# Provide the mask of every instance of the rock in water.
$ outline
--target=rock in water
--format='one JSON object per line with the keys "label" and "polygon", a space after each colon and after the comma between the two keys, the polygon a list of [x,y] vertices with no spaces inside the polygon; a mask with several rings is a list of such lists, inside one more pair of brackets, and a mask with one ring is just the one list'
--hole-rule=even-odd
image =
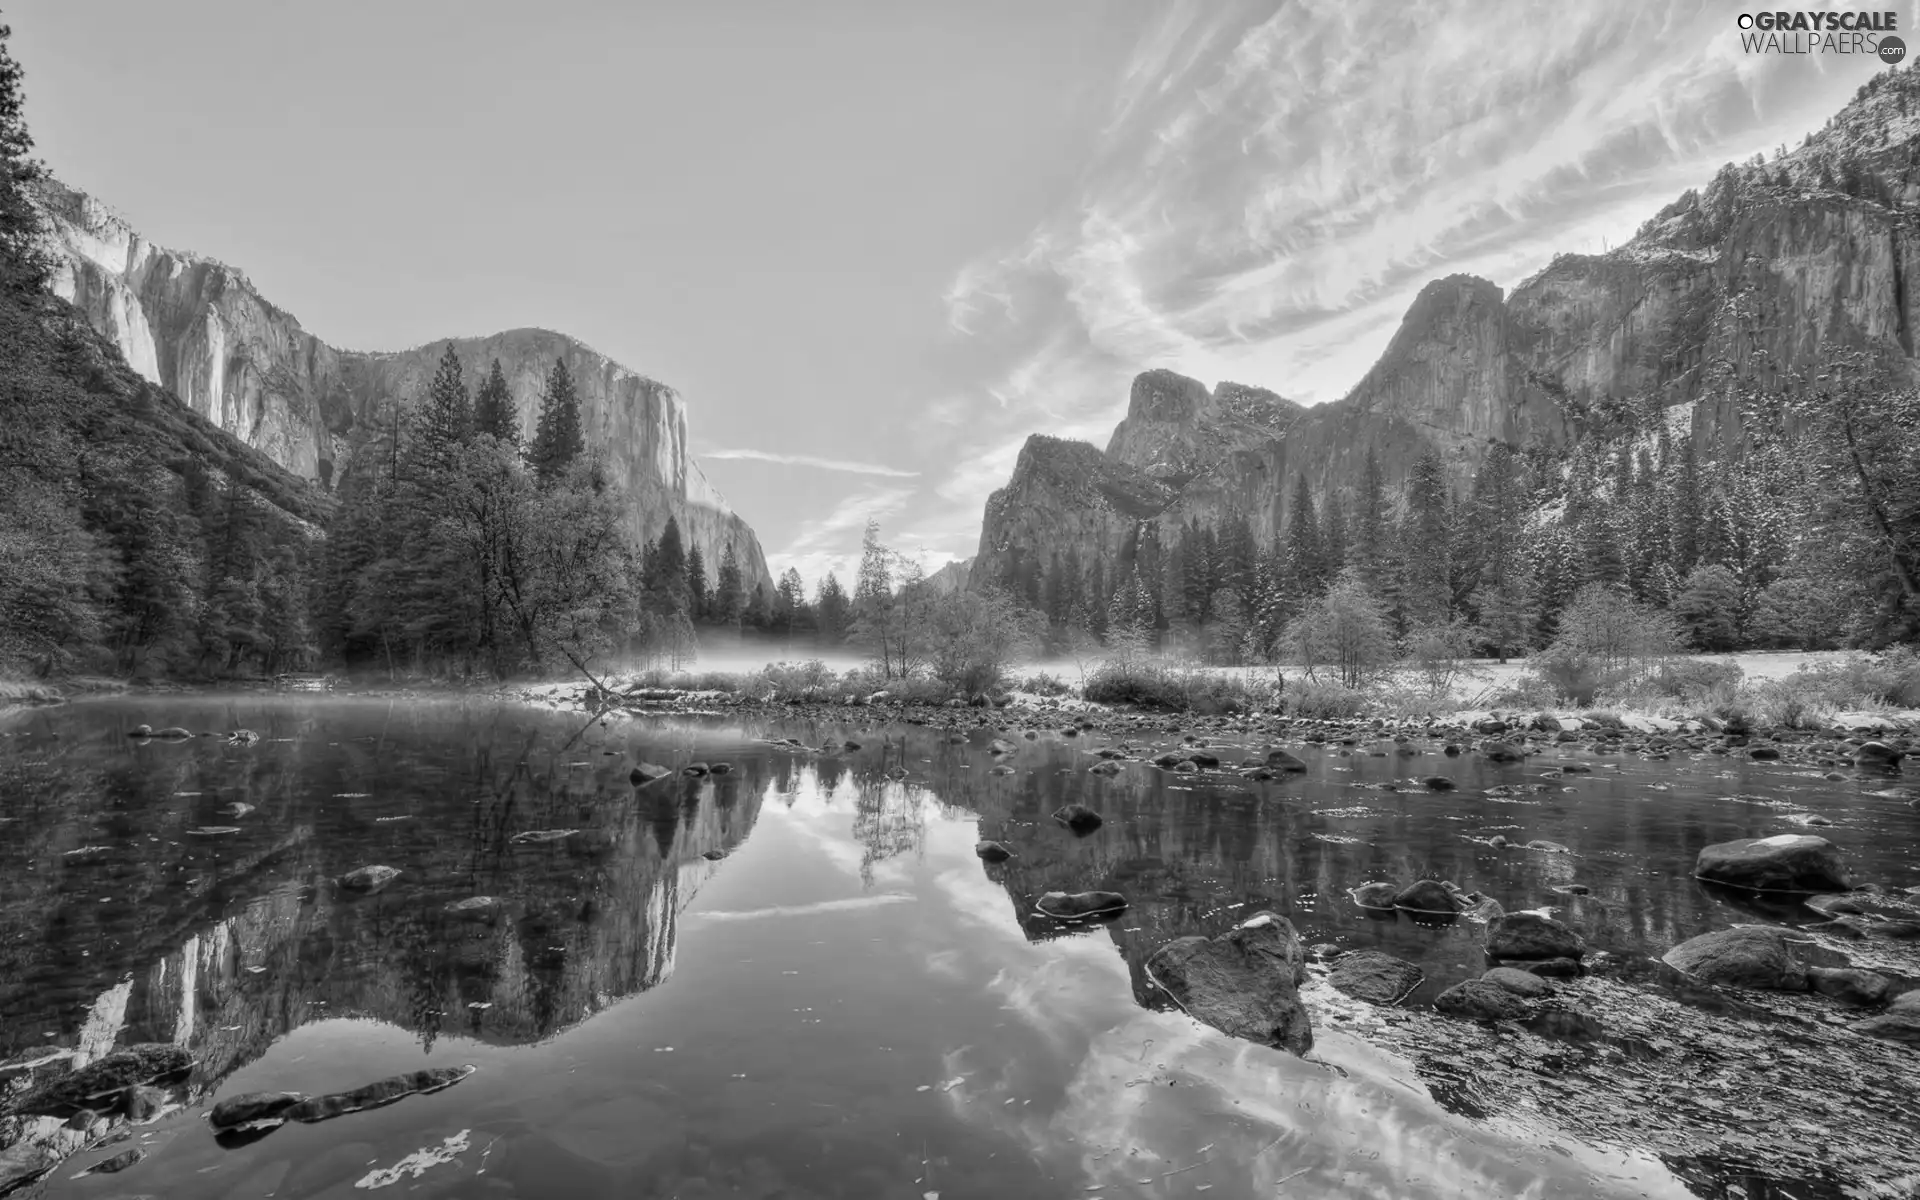
{"label": "rock in water", "polygon": [[1124,897],[1117,893],[1104,891],[1069,893],[1055,891],[1046,893],[1036,902],[1036,907],[1043,915],[1063,919],[1082,919],[1086,917],[1116,913],[1125,908],[1127,903]]}
{"label": "rock in water", "polygon": [[663,778],[672,777],[675,773],[664,767],[651,763],[643,762],[636,765],[630,773],[630,782],[635,786],[641,786]]}
{"label": "rock in water", "polygon": [[1869,741],[1858,747],[1853,755],[1858,766],[1884,770],[1897,770],[1904,756],[1904,752],[1892,748],[1881,742]]}
{"label": "rock in water", "polygon": [[117,1051],[28,1093],[11,1106],[10,1112],[25,1115],[63,1116],[88,1107],[97,1107],[94,1103],[130,1087],[177,1075],[189,1068],[193,1060],[184,1048],[166,1044],[138,1044]]}
{"label": "rock in water", "polygon": [[1805,991],[1809,985],[1807,969],[1784,930],[1771,927],[1745,926],[1703,934],[1675,946],[1662,957],[1664,962],[1685,974],[1708,983],[1768,990]]}
{"label": "rock in water", "polygon": [[1099,828],[1103,822],[1101,815],[1085,805],[1075,803],[1065,806],[1051,814],[1054,820],[1078,834],[1090,833]]}
{"label": "rock in water", "polygon": [[286,1110],[307,1099],[303,1094],[294,1092],[249,1092],[226,1098],[216,1104],[209,1114],[209,1122],[217,1129],[229,1128],[256,1121],[281,1119]]}
{"label": "rock in water", "polygon": [[61,1154],[50,1146],[40,1143],[19,1142],[0,1151],[0,1194],[8,1193],[50,1170],[61,1161]]}
{"label": "rock in water", "polygon": [[1311,1022],[1296,990],[1305,977],[1305,952],[1293,927],[1284,917],[1263,910],[1235,928],[1211,939],[1196,935],[1175,940],[1157,949],[1145,964],[1151,978],[1193,1017],[1230,1035],[1304,1055],[1312,1046]]}
{"label": "rock in water", "polygon": [[1885,1000],[1892,985],[1887,978],[1875,972],[1856,968],[1835,968],[1812,966],[1807,968],[1808,980],[1812,990],[1847,1004],[1866,1006],[1877,1005]]}
{"label": "rock in water", "polygon": [[1464,1019],[1492,1021],[1514,1019],[1527,1015],[1531,1009],[1522,998],[1498,983],[1482,979],[1472,979],[1455,985],[1440,994],[1434,1001],[1434,1009],[1446,1015]]}
{"label": "rock in water", "polygon": [[285,1120],[310,1123],[386,1105],[411,1095],[431,1093],[453,1085],[472,1074],[476,1067],[464,1066],[422,1070],[387,1078],[348,1092],[325,1095],[303,1100],[283,1110],[282,1115]]}
{"label": "rock in water", "polygon": [[983,840],[976,845],[976,854],[983,860],[990,863],[1004,862],[1012,856],[1012,852],[1002,844],[992,840]]}
{"label": "rock in water", "polygon": [[1742,839],[1710,845],[1701,850],[1696,861],[1695,875],[1702,880],[1760,891],[1831,893],[1851,891],[1851,879],[1837,849],[1826,839],[1810,835],[1787,834],[1761,839]]}
{"label": "rock in water", "polygon": [[339,877],[338,883],[341,888],[351,891],[370,894],[385,887],[401,874],[400,870],[384,865],[369,865],[351,871]]}
{"label": "rock in water", "polygon": [[1345,954],[1336,961],[1328,977],[1329,985],[1347,996],[1373,1004],[1392,1005],[1417,988],[1423,977],[1422,970],[1413,964],[1379,951],[1364,950]]}
{"label": "rock in water", "polygon": [[152,732],[151,737],[164,740],[186,740],[194,737],[193,732],[181,727],[168,727]]}
{"label": "rock in water", "polygon": [[1504,763],[1521,761],[1525,756],[1524,750],[1510,743],[1502,742],[1490,742],[1482,747],[1482,753],[1488,760],[1499,763]]}
{"label": "rock in water", "polygon": [[1308,765],[1298,757],[1281,748],[1273,748],[1268,751],[1266,758],[1267,766],[1275,770],[1300,773],[1308,771]]}
{"label": "rock in water", "polygon": [[1486,952],[1488,957],[1497,960],[1540,960],[1566,958],[1578,961],[1585,953],[1584,943],[1579,934],[1557,920],[1536,913],[1517,912],[1504,914],[1488,922]]}
{"label": "rock in water", "polygon": [[1550,988],[1542,977],[1530,971],[1498,966],[1487,971],[1480,977],[1483,981],[1495,984],[1523,998],[1535,998],[1547,994]]}
{"label": "rock in water", "polygon": [[1884,1014],[1854,1024],[1850,1027],[1856,1032],[1885,1039],[1920,1045],[1920,989],[1898,995]]}
{"label": "rock in water", "polygon": [[1422,781],[1424,786],[1431,791],[1454,791],[1457,787],[1455,781],[1448,777],[1435,775],[1427,777]]}
{"label": "rock in water", "polygon": [[130,1148],[101,1161],[86,1169],[82,1174],[110,1174],[117,1173],[141,1161],[146,1155],[146,1150],[139,1148]]}
{"label": "rock in water", "polygon": [[1440,881],[1425,879],[1414,882],[1393,896],[1393,907],[1417,912],[1455,914],[1461,911],[1462,906],[1453,893]]}
{"label": "rock in water", "polygon": [[1357,905],[1363,908],[1378,910],[1392,910],[1400,890],[1394,883],[1382,881],[1375,881],[1362,884],[1350,890],[1350,894]]}

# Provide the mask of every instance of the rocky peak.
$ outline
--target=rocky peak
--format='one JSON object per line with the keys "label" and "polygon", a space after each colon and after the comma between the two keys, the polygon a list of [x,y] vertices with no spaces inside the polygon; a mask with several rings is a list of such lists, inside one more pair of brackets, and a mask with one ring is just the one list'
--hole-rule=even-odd
{"label": "rocky peak", "polygon": [[1265,389],[1227,382],[1211,392],[1199,381],[1158,368],[1137,376],[1130,391],[1128,414],[1116,428],[1106,454],[1177,487],[1214,469],[1224,457],[1270,440],[1302,411],[1300,407]]}
{"label": "rocky peak", "polygon": [[[297,318],[267,301],[242,272],[211,259],[155,246],[110,208],[85,193],[49,178],[38,187],[55,294],[71,302],[143,378],[175,392],[188,407],[298,476],[330,489],[352,466],[354,458],[391,426],[395,410],[418,401],[448,340],[393,353],[334,348],[302,328]],[[587,445],[601,453],[632,499],[628,525],[636,540],[657,537],[670,514],[711,565],[733,548],[748,587],[773,587],[757,537],[712,486],[688,451],[687,412],[678,393],[564,335],[541,329],[517,329],[485,337],[450,339],[472,387],[499,358],[525,430],[530,434],[547,373],[556,359],[564,359],[576,382]]]}

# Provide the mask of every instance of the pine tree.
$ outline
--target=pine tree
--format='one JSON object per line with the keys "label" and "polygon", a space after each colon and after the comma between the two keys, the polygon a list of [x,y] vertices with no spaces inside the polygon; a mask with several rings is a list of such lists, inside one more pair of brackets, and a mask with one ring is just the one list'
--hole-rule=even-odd
{"label": "pine tree", "polygon": [[733,544],[729,541],[724,549],[716,580],[711,607],[711,619],[722,626],[739,626],[746,615],[747,601],[741,570]]}
{"label": "pine tree", "polygon": [[1286,584],[1302,603],[1316,596],[1322,588],[1323,557],[1320,542],[1320,527],[1305,473],[1297,473],[1285,547]]}
{"label": "pine tree", "polygon": [[557,357],[544,391],[533,441],[529,451],[529,461],[541,483],[550,487],[585,450],[575,386],[563,360]]}
{"label": "pine tree", "polygon": [[0,23],[0,290],[30,296],[46,286],[48,264],[36,246],[41,222],[28,197],[28,188],[44,176],[44,168],[30,157],[34,144],[24,120],[23,71],[8,49],[11,29]]}
{"label": "pine tree", "polygon": [[708,617],[709,593],[704,557],[697,543],[689,547],[687,554],[686,571],[686,583],[689,617],[694,620],[704,620]]}
{"label": "pine tree", "polygon": [[1371,594],[1384,599],[1386,592],[1384,587],[1390,531],[1384,480],[1375,452],[1370,446],[1366,455],[1356,506],[1351,557],[1361,583]]}
{"label": "pine tree", "polygon": [[1450,618],[1452,597],[1451,524],[1444,467],[1437,453],[1429,450],[1416,459],[1408,480],[1406,506],[1401,539],[1404,569],[1404,589],[1400,605],[1405,628],[1445,625]]}
{"label": "pine tree", "polygon": [[1330,582],[1347,566],[1349,551],[1348,535],[1344,512],[1345,506],[1337,495],[1328,495],[1322,505],[1320,540],[1322,578]]}
{"label": "pine tree", "polygon": [[671,513],[659,538],[652,546],[652,553],[643,557],[643,590],[647,607],[656,614],[667,615],[686,612],[690,603],[687,591],[688,565],[677,520]]}
{"label": "pine tree", "polygon": [[829,572],[818,586],[815,602],[816,619],[822,635],[831,641],[837,641],[845,636],[851,621],[851,605],[843,588],[834,573]]}
{"label": "pine tree", "polygon": [[459,447],[469,439],[473,425],[473,415],[461,366],[452,344],[448,343],[429,386],[426,398],[417,415],[414,432],[407,445],[410,470],[421,480],[438,480],[453,468]]}
{"label": "pine tree", "polygon": [[518,415],[499,360],[494,358],[488,375],[475,396],[473,412],[473,424],[475,433],[492,437],[509,446],[518,446],[520,435]]}

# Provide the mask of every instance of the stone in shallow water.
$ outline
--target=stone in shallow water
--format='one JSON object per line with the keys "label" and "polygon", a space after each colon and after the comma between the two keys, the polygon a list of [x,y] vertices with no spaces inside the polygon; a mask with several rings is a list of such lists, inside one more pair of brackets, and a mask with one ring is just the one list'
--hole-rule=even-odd
{"label": "stone in shallow water", "polygon": [[401,874],[398,869],[383,865],[370,865],[348,872],[338,878],[339,886],[347,890],[364,893],[372,893],[385,887]]}
{"label": "stone in shallow water", "polygon": [[278,1119],[289,1109],[307,1098],[303,1094],[295,1092],[248,1092],[226,1098],[216,1104],[209,1114],[209,1121],[216,1129],[233,1127],[253,1121]]}
{"label": "stone in shallow water", "polygon": [[976,853],[982,860],[992,863],[1002,862],[1012,857],[1012,852],[1001,843],[989,840],[983,840],[976,845]]}
{"label": "stone in shallow water", "polygon": [[1103,824],[1101,815],[1085,805],[1077,804],[1066,805],[1052,814],[1053,820],[1077,833],[1088,833],[1098,829]]}
{"label": "stone in shallow water", "polygon": [[1045,915],[1056,918],[1075,919],[1118,912],[1126,907],[1127,901],[1119,893],[1104,891],[1069,893],[1055,891],[1042,894],[1035,906]]}
{"label": "stone in shallow water", "polygon": [[1267,752],[1266,761],[1268,767],[1277,770],[1289,772],[1305,772],[1309,769],[1306,763],[1285,749],[1273,748]]}
{"label": "stone in shallow water", "polygon": [[1551,989],[1542,977],[1530,971],[1506,967],[1496,967],[1484,972],[1480,979],[1501,987],[1521,997],[1534,998],[1547,994]]}
{"label": "stone in shallow water", "polygon": [[1761,839],[1741,839],[1705,846],[1697,856],[1695,874],[1702,880],[1761,891],[1814,892],[1845,892],[1851,890],[1851,878],[1837,849],[1828,840],[1816,836],[1787,834]]}
{"label": "stone in shallow water", "polygon": [[330,1094],[303,1100],[285,1109],[281,1115],[285,1120],[311,1123],[386,1105],[415,1094],[426,1094],[449,1087],[472,1074],[476,1068],[465,1065],[457,1067],[427,1069],[390,1077],[348,1092]]}
{"label": "stone in shallow water", "polygon": [[1472,979],[1455,985],[1440,994],[1434,1001],[1434,1009],[1446,1015],[1464,1019],[1493,1021],[1518,1018],[1527,1015],[1530,1009],[1526,1002],[1513,992],[1497,983],[1482,979]]}
{"label": "stone in shallow water", "polygon": [[1432,791],[1449,791],[1456,790],[1457,786],[1453,780],[1447,777],[1435,775],[1427,777],[1422,781],[1425,787]]}
{"label": "stone in shallow water", "polygon": [[1554,919],[1537,913],[1515,912],[1496,917],[1488,923],[1486,952],[1489,957],[1498,960],[1540,960],[1562,958],[1577,960],[1586,954],[1583,939],[1574,930]]}
{"label": "stone in shallow water", "polygon": [[642,762],[634,767],[630,773],[630,782],[636,786],[642,785],[673,776],[674,772],[667,768],[652,763]]}
{"label": "stone in shallow water", "polygon": [[1857,1032],[1884,1039],[1920,1045],[1920,989],[1901,994],[1895,998],[1886,1013],[1854,1024],[1849,1028]]}
{"label": "stone in shallow water", "polygon": [[1417,987],[1423,977],[1422,971],[1414,964],[1379,951],[1363,950],[1343,955],[1335,963],[1328,977],[1329,985],[1352,998],[1379,1005],[1395,1004]]}
{"label": "stone in shallow water", "polygon": [[1382,881],[1375,881],[1362,884],[1352,889],[1349,893],[1360,907],[1378,910],[1391,910],[1395,904],[1395,899],[1400,890],[1394,883]]}
{"label": "stone in shallow water", "polygon": [[1181,938],[1160,947],[1146,961],[1149,977],[1172,997],[1189,1015],[1227,1034],[1304,1055],[1313,1046],[1310,1019],[1296,992],[1305,974],[1305,953],[1294,927],[1283,917],[1263,910],[1239,926],[1211,939],[1197,935]]}
{"label": "stone in shallow water", "polygon": [[1769,927],[1745,926],[1698,935],[1670,949],[1663,957],[1663,962],[1703,982],[1767,990],[1804,991],[1809,987],[1807,971],[1786,931]]}
{"label": "stone in shallow water", "polygon": [[179,1074],[191,1066],[192,1059],[184,1048],[166,1044],[137,1044],[109,1054],[99,1060],[30,1092],[12,1105],[11,1111],[18,1114],[57,1115],[68,1114],[129,1087]]}
{"label": "stone in shallow water", "polygon": [[1394,907],[1417,912],[1452,914],[1460,912],[1462,906],[1451,890],[1439,881],[1428,879],[1417,881],[1400,890],[1393,898]]}
{"label": "stone in shallow water", "polygon": [[1811,966],[1806,973],[1810,986],[1814,991],[1848,1004],[1867,1006],[1882,1003],[1893,985],[1886,977],[1865,969]]}

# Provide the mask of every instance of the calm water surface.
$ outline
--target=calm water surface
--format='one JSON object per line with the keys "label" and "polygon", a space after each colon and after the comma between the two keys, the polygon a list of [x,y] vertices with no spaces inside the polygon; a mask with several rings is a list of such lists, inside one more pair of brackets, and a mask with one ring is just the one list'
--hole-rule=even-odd
{"label": "calm water surface", "polygon": [[[1745,918],[1689,878],[1702,844],[1796,830],[1817,814],[1866,879],[1913,882],[1916,814],[1899,799],[1761,763],[1566,754],[1594,772],[1548,779],[1552,753],[1516,764],[1309,750],[1310,774],[1274,784],[1208,784],[1132,762],[1111,780],[1086,771],[1106,737],[1047,733],[996,760],[988,731],[711,717],[610,720],[481,702],[247,697],[95,701],[0,720],[0,1060],[48,1043],[98,1055],[121,1043],[175,1041],[195,1055],[189,1105],[113,1146],[71,1157],[31,1194],[66,1197],[324,1197],[368,1195],[410,1161],[391,1188],[416,1196],[479,1197],[1674,1196],[1691,1194],[1653,1157],[1580,1145],[1526,1120],[1473,1121],[1442,1110],[1403,1061],[1322,1023],[1311,1062],[1225,1037],[1153,1007],[1139,964],[1169,937],[1220,931],[1262,907],[1289,915],[1309,941],[1384,948],[1428,970],[1418,1001],[1480,969],[1477,926],[1434,929],[1363,914],[1345,890],[1369,879],[1452,878],[1513,908],[1555,905],[1601,949],[1634,956]],[[477,1066],[452,1089],[224,1147],[202,1119],[219,1097],[255,1090],[341,1091],[419,1067]],[[1119,889],[1133,904],[1118,921],[1074,931],[1033,913],[1040,892]],[[134,743],[125,733],[138,723],[259,732],[261,742]],[[629,786],[632,763],[699,761],[730,763],[730,774]],[[0,1136],[78,1148],[87,1136],[44,1119],[0,1124]],[[1046,817],[1075,799],[1107,815],[1105,828],[1078,839]],[[371,863],[402,872],[384,891],[355,897],[332,879]],[[1455,794],[1387,793],[1373,785],[1444,771],[1462,785]],[[148,1155],[123,1173],[75,1178],[85,1165],[133,1145]],[[1574,854],[1492,850],[1492,834],[1565,843]],[[1019,856],[988,868],[973,853],[979,837],[1005,840]],[[860,749],[821,753],[768,744],[786,738]],[[479,895],[498,902],[475,917],[447,907]],[[511,840],[543,829],[574,831],[543,843]],[[1488,796],[1487,789],[1528,783],[1548,791]]]}

